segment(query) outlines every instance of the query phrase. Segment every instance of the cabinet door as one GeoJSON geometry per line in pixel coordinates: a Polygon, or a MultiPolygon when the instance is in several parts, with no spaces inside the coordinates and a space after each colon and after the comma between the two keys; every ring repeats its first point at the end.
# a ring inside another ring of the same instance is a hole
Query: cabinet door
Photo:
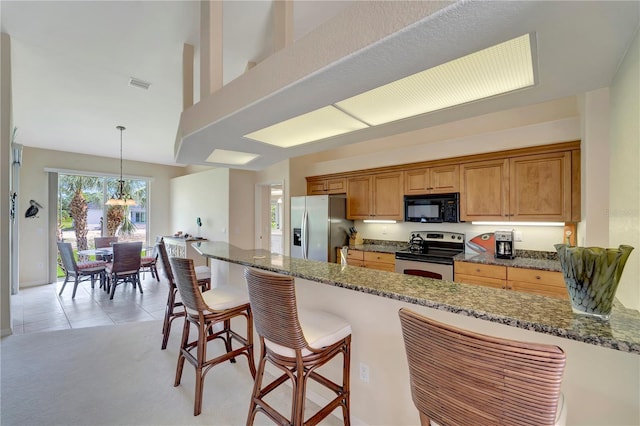
{"type": "Polygon", "coordinates": [[[307,195],[314,195],[337,194],[346,193],[346,178],[333,178],[329,179],[312,180],[307,182],[307,195]]]}
{"type": "Polygon", "coordinates": [[[424,169],[409,170],[404,172],[404,181],[405,183],[404,194],[409,195],[419,195],[428,193],[429,189],[429,168],[422,168],[424,169]]]}
{"type": "Polygon", "coordinates": [[[307,184],[307,195],[322,195],[326,194],[326,180],[318,180],[316,181],[308,181],[307,184]]]}
{"type": "Polygon", "coordinates": [[[560,153],[542,154],[513,158],[510,161],[510,179],[509,192],[510,205],[509,212],[510,220],[527,221],[571,221],[571,152],[561,152],[560,153]]]}
{"type": "Polygon", "coordinates": [[[379,174],[373,176],[373,214],[375,219],[404,220],[403,209],[403,176],[401,172],[391,173],[379,174]]]}
{"type": "Polygon", "coordinates": [[[507,269],[508,279],[507,287],[512,290],[558,298],[567,299],[569,298],[565,283],[561,272],[508,267],[507,269]]]}
{"type": "Polygon", "coordinates": [[[429,168],[429,189],[431,193],[442,193],[459,192],[459,184],[460,174],[458,165],[450,165],[446,166],[441,166],[429,168]]]}
{"type": "Polygon", "coordinates": [[[348,178],[347,183],[347,218],[352,220],[361,219],[368,219],[371,217],[372,207],[372,180],[370,176],[363,176],[357,177],[348,178]]]}
{"type": "Polygon", "coordinates": [[[501,221],[508,220],[508,201],[509,191],[508,168],[509,164],[508,159],[499,159],[479,162],[465,163],[460,166],[461,185],[460,194],[460,215],[462,221],[485,220],[496,220],[501,221]]]}

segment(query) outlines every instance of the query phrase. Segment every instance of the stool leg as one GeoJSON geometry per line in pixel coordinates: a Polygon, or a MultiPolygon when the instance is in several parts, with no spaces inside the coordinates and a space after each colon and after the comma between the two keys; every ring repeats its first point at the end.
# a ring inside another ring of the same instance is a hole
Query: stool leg
{"type": "Polygon", "coordinates": [[[184,351],[188,350],[187,349],[190,325],[189,320],[185,317],[181,342],[176,371],[174,386],[180,385],[181,378],[184,366],[185,358],[184,351]]]}
{"type": "Polygon", "coordinates": [[[345,426],[350,425],[350,350],[351,336],[348,336],[345,343],[344,348],[343,357],[344,355],[343,364],[343,386],[344,398],[342,402],[343,420],[345,426]]]}
{"type": "Polygon", "coordinates": [[[293,392],[293,402],[291,423],[295,425],[304,425],[304,413],[305,399],[306,381],[307,377],[303,363],[297,362],[296,369],[294,376],[295,380],[294,380],[292,392],[293,392]]]}
{"type": "Polygon", "coordinates": [[[266,350],[263,339],[261,339],[261,343],[260,360],[259,360],[257,373],[255,374],[255,378],[253,390],[246,425],[249,426],[253,425],[258,410],[257,409],[258,407],[256,402],[259,397],[261,391],[263,379],[266,363],[266,350]]]}
{"type": "Polygon", "coordinates": [[[198,323],[198,332],[196,363],[195,369],[196,369],[195,397],[194,408],[194,417],[201,413],[203,393],[204,376],[203,365],[206,359],[206,348],[207,344],[206,329],[208,328],[208,324],[198,323]]]}

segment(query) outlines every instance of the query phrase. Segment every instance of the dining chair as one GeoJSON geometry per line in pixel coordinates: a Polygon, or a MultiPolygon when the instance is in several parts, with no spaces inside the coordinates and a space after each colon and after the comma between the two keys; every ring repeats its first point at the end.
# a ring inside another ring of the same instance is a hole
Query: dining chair
{"type": "MultiPolygon", "coordinates": [[[[161,349],[166,349],[171,329],[171,326],[174,319],[185,316],[185,311],[182,309],[183,305],[179,298],[178,292],[165,244],[162,238],[156,245],[163,271],[167,279],[168,289],[169,289],[163,324],[162,334],[163,334],[161,349]]],[[[206,266],[202,265],[195,267],[196,279],[202,291],[206,291],[210,289],[211,281],[210,269],[206,266]]]]}
{"type": "Polygon", "coordinates": [[[566,420],[566,405],[560,389],[565,363],[565,354],[559,346],[511,340],[480,334],[438,322],[403,307],[399,313],[409,370],[409,381],[413,401],[419,413],[421,425],[546,425],[563,424],[566,420]]]}
{"type": "MultiPolygon", "coordinates": [[[[112,243],[118,242],[118,236],[112,236],[108,237],[94,237],[94,245],[96,249],[103,248],[107,248],[111,247],[112,243]]],[[[96,260],[102,260],[111,261],[111,256],[107,255],[96,255],[96,260]]]]}
{"type": "MultiPolygon", "coordinates": [[[[152,256],[141,256],[141,266],[140,270],[143,274],[144,279],[144,273],[147,271],[151,272],[152,278],[156,278],[159,283],[160,281],[160,277],[157,270],[157,262],[159,254],[158,253],[157,244],[154,244],[152,251],[152,256]]],[[[158,242],[158,238],[156,238],[156,243],[158,242]]]]}
{"type": "Polygon", "coordinates": [[[81,281],[91,280],[91,287],[94,288],[96,278],[99,278],[102,284],[105,280],[105,266],[107,262],[101,260],[97,261],[77,262],[74,256],[71,243],[58,241],[57,245],[62,261],[63,267],[65,274],[65,279],[59,294],[60,297],[68,281],[72,278],[74,279],[74,285],[71,299],[75,298],[78,285],[81,281]]]}
{"type": "Polygon", "coordinates": [[[185,360],[188,360],[196,369],[194,412],[195,417],[201,413],[205,374],[214,366],[228,360],[233,363],[238,355],[247,356],[250,373],[254,379],[256,374],[253,351],[253,317],[246,290],[228,286],[218,286],[202,293],[197,280],[192,259],[172,257],[170,263],[175,276],[177,286],[185,311],[185,316],[174,386],[180,385],[185,360]],[[221,339],[225,346],[225,353],[211,358],[207,358],[207,344],[214,339],[221,339]],[[244,316],[246,323],[246,335],[242,336],[231,328],[231,320],[244,316]],[[197,337],[193,340],[189,339],[191,324],[197,329],[197,337]],[[233,341],[241,345],[233,350],[233,341]]]}
{"type": "Polygon", "coordinates": [[[245,272],[256,331],[260,339],[260,355],[257,374],[250,403],[247,425],[254,424],[256,413],[261,412],[279,425],[291,425],[316,424],[333,412],[336,408],[341,407],[345,426],[350,424],[350,383],[349,379],[350,369],[351,325],[341,318],[326,312],[306,310],[298,310],[295,292],[294,278],[290,276],[278,275],[246,267],[245,272]],[[336,396],[305,422],[304,417],[307,383],[310,378],[334,392],[336,396]],[[292,386],[292,398],[290,418],[288,419],[269,404],[267,396],[270,392],[290,381],[292,386]],[[326,364],[338,355],[342,355],[342,384],[338,384],[319,373],[317,369],[326,364]],[[285,373],[266,386],[262,386],[267,361],[285,373]]]}
{"type": "Polygon", "coordinates": [[[110,299],[113,299],[117,284],[129,282],[132,284],[135,292],[136,285],[139,289],[141,294],[143,293],[142,286],[140,282],[139,272],[141,263],[141,258],[142,242],[120,242],[112,244],[113,250],[113,261],[105,266],[108,279],[107,291],[110,291],[110,299]]]}

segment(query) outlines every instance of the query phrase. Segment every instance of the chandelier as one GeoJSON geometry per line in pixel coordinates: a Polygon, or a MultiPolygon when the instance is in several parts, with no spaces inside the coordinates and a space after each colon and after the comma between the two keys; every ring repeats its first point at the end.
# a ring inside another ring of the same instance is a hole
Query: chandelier
{"type": "Polygon", "coordinates": [[[120,178],[118,181],[118,187],[117,191],[106,203],[106,205],[135,206],[136,204],[135,200],[125,190],[124,182],[122,174],[122,133],[126,128],[123,126],[116,126],[117,129],[120,130],[120,178]]]}

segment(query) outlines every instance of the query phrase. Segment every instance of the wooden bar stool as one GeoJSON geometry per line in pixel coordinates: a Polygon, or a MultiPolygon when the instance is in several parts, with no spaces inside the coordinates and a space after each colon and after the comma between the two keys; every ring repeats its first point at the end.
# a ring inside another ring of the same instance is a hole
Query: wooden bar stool
{"type": "Polygon", "coordinates": [[[566,420],[566,405],[560,389],[565,363],[565,354],[561,348],[552,345],[524,342],[489,336],[468,331],[438,322],[402,307],[399,313],[409,368],[410,380],[413,401],[419,412],[422,426],[439,425],[544,425],[564,424],[566,420]]]}
{"type": "Polygon", "coordinates": [[[247,421],[247,425],[253,424],[257,412],[262,412],[279,425],[314,425],[327,416],[337,408],[341,406],[345,425],[350,425],[349,387],[351,326],[342,319],[326,312],[297,310],[294,281],[293,277],[273,274],[247,268],[244,273],[248,284],[250,301],[254,315],[255,326],[260,339],[261,354],[247,421]],[[310,378],[336,393],[336,397],[305,422],[304,416],[307,382],[310,378]],[[271,391],[290,380],[293,388],[292,397],[291,416],[289,420],[264,400],[271,391]],[[341,386],[315,371],[341,353],[343,358],[342,373],[343,377],[341,386]],[[282,375],[266,386],[262,386],[263,378],[267,361],[283,371],[282,375]]]}
{"type": "MultiPolygon", "coordinates": [[[[170,333],[173,320],[180,318],[185,316],[183,305],[178,296],[178,292],[173,272],[169,261],[169,257],[163,239],[158,240],[156,247],[159,257],[168,285],[168,295],[163,324],[162,334],[163,336],[161,347],[162,350],[166,349],[170,333]]],[[[195,266],[196,279],[202,291],[210,290],[211,285],[211,274],[208,266],[195,266]]]]}
{"type": "Polygon", "coordinates": [[[173,257],[169,260],[175,276],[176,284],[186,312],[180,349],[176,371],[174,386],[180,385],[185,359],[195,367],[196,373],[194,413],[195,417],[201,413],[203,392],[204,378],[206,374],[213,366],[228,360],[235,363],[235,356],[244,355],[248,358],[249,369],[254,379],[256,375],[253,352],[253,322],[251,309],[246,291],[233,288],[218,287],[204,292],[200,290],[193,264],[193,260],[173,257]],[[207,358],[207,343],[218,338],[224,341],[226,353],[210,359],[207,358]],[[231,329],[231,318],[244,317],[246,321],[246,338],[231,329]],[[191,323],[197,328],[198,334],[195,340],[189,340],[189,335],[191,323]],[[233,349],[233,340],[240,343],[240,347],[233,349]]]}

